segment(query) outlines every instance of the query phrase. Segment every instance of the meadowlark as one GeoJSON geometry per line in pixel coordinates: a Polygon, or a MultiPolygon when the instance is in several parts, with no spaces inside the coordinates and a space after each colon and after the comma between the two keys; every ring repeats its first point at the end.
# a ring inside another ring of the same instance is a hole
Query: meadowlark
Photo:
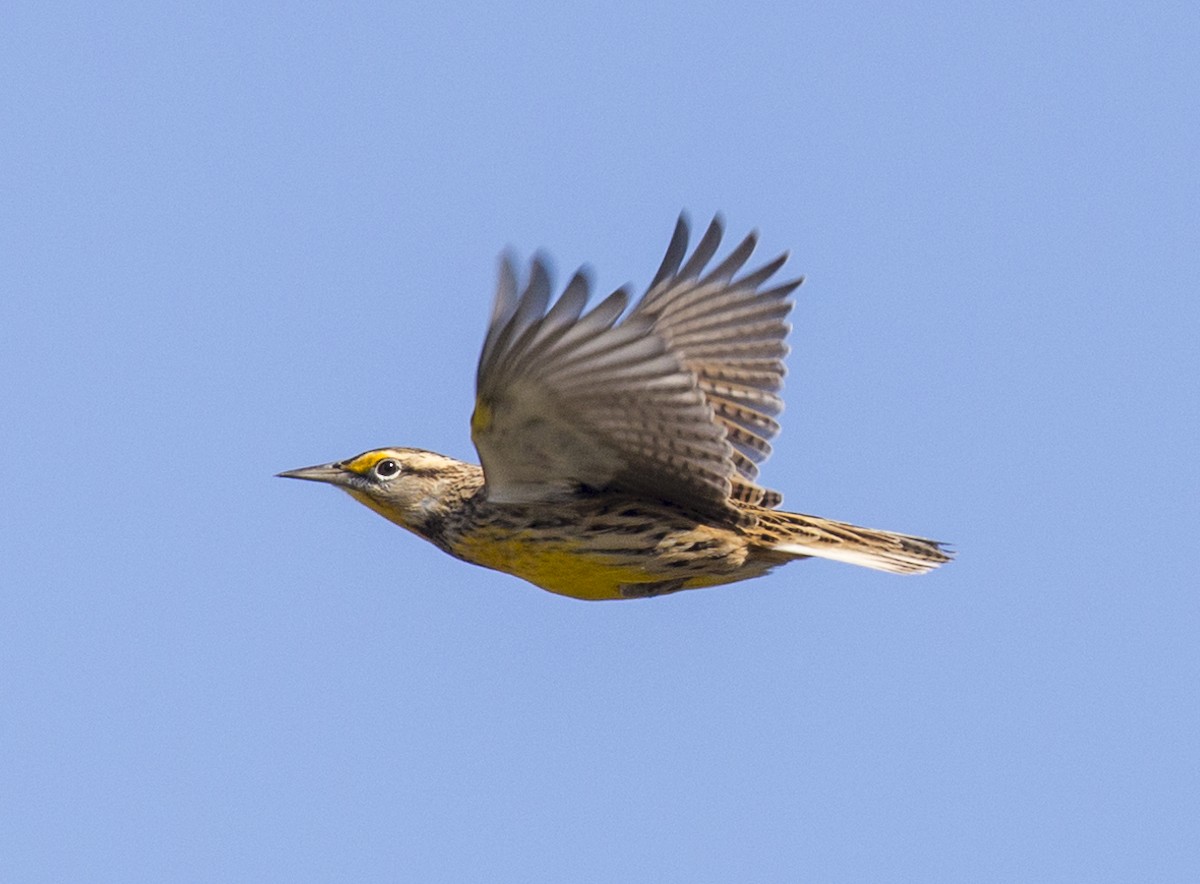
{"type": "Polygon", "coordinates": [[[471,433],[482,467],[418,448],[377,448],[346,460],[284,472],[279,476],[334,484],[374,511],[459,559],[517,576],[551,592],[586,600],[640,598],[755,578],[786,562],[815,556],[897,573],[924,573],[949,560],[948,549],[932,540],[777,510],[782,495],[757,484],[758,465],[771,453],[770,441],[778,432],[790,296],[804,279],[770,283],[787,259],[787,253],[739,277],[758,241],[753,231],[716,266],[706,271],[724,234],[718,215],[688,257],[689,224],[681,215],[660,267],[642,298],[627,312],[628,292],[621,288],[588,310],[590,279],[581,268],[551,304],[552,285],[545,261],[535,257],[522,286],[511,256],[502,257],[497,293],[478,365],[471,433]]]}

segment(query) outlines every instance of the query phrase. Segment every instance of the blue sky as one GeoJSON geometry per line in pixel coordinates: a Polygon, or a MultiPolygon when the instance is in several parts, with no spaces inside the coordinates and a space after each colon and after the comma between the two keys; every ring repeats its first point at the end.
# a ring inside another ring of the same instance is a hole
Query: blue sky
{"type": "Polygon", "coordinates": [[[845,4],[374,4],[13,4],[0,37],[0,448],[6,464],[0,521],[0,877],[9,880],[969,881],[1194,880],[1200,875],[1197,535],[1200,530],[1200,212],[1200,19],[1184,4],[845,4]],[[603,289],[648,283],[681,208],[700,223],[720,209],[733,236],[759,227],[764,257],[786,248],[809,281],[797,294],[784,431],[763,476],[790,508],[954,541],[961,559],[926,578],[900,578],[824,562],[801,562],[752,583],[634,603],[582,604],[447,558],[331,490],[272,478],[274,472],[396,443],[470,457],[471,385],[500,249],[548,250],[564,274],[587,261],[603,289]]]}

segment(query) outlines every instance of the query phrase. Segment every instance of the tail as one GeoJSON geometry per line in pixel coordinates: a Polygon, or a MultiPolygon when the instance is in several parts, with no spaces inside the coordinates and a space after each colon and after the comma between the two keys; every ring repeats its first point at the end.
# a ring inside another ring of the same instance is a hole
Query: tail
{"type": "Polygon", "coordinates": [[[757,528],[760,543],[771,550],[801,557],[820,557],[893,573],[912,574],[925,573],[951,560],[953,553],[944,543],[919,537],[861,527],[820,517],[774,511],[761,511],[757,528]]]}

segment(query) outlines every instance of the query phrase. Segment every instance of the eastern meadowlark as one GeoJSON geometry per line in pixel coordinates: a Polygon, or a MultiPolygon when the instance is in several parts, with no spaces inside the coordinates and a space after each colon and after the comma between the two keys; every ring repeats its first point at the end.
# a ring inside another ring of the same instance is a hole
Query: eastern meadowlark
{"type": "Polygon", "coordinates": [[[279,473],[284,477],[330,483],[385,517],[462,560],[515,575],[551,592],[588,600],[644,597],[750,579],[794,559],[816,556],[897,573],[923,573],[949,560],[949,551],[936,541],[776,510],[783,497],[756,484],[757,472],[778,430],[790,295],[804,279],[768,284],[787,260],[787,253],[739,277],[758,240],[753,231],[719,264],[706,272],[724,234],[720,217],[715,218],[689,257],[687,217],[681,216],[660,267],[643,297],[626,313],[629,294],[621,288],[587,311],[590,280],[580,269],[552,304],[549,269],[536,257],[522,287],[510,256],[502,257],[497,294],[478,365],[471,433],[482,467],[416,448],[379,448],[342,461],[279,473]]]}

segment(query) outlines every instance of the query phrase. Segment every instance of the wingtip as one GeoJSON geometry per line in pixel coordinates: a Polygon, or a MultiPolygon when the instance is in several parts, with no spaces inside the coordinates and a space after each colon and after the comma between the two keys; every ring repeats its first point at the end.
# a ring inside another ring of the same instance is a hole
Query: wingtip
{"type": "Polygon", "coordinates": [[[546,286],[552,288],[552,282],[554,274],[554,264],[550,256],[543,249],[538,249],[532,256],[530,261],[531,273],[530,285],[533,285],[535,281],[540,284],[544,282],[546,286]]]}
{"type": "Polygon", "coordinates": [[[519,281],[518,268],[521,261],[514,249],[506,246],[501,252],[497,259],[498,293],[512,298],[516,297],[519,281]]]}
{"type": "Polygon", "coordinates": [[[587,263],[578,266],[568,281],[566,288],[568,289],[581,285],[590,291],[594,281],[594,269],[587,263]]]}
{"type": "Polygon", "coordinates": [[[516,308],[518,285],[518,278],[516,268],[516,256],[511,248],[506,248],[501,253],[498,259],[498,274],[496,291],[493,303],[490,325],[501,324],[516,308]]]}

